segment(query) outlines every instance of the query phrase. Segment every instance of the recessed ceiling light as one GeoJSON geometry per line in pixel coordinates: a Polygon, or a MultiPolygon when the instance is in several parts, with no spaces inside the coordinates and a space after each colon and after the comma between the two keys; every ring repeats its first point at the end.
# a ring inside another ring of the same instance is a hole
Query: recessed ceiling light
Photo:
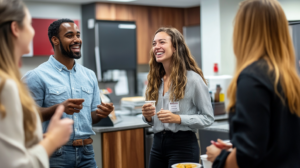
{"type": "Polygon", "coordinates": [[[135,0],[107,0],[109,1],[122,2],[126,2],[137,1],[135,0]]]}

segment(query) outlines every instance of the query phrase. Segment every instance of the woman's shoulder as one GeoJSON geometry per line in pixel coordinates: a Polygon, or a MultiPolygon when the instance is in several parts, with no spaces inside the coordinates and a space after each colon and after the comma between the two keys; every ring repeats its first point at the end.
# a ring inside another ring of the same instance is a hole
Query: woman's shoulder
{"type": "Polygon", "coordinates": [[[266,86],[271,89],[273,89],[273,86],[275,79],[273,70],[270,69],[268,62],[264,59],[259,59],[248,66],[241,72],[238,78],[238,84],[241,79],[246,80],[253,81],[257,81],[262,84],[266,86]]]}
{"type": "Polygon", "coordinates": [[[197,73],[191,70],[188,70],[187,73],[187,83],[194,84],[194,83],[198,84],[200,83],[206,85],[201,76],[197,73]]]}
{"type": "Polygon", "coordinates": [[[8,118],[9,121],[12,118],[18,117],[18,121],[23,114],[22,113],[22,109],[19,94],[18,88],[16,83],[13,79],[7,78],[4,79],[0,77],[0,93],[1,105],[3,105],[4,106],[6,111],[10,111],[8,112],[6,112],[6,117],[4,118],[8,118]]]}
{"type": "Polygon", "coordinates": [[[264,59],[260,59],[256,61],[246,67],[241,73],[241,75],[247,75],[254,76],[269,75],[270,69],[268,64],[266,60],[264,59]]]}
{"type": "Polygon", "coordinates": [[[7,78],[9,79],[4,79],[0,77],[0,87],[2,87],[1,91],[1,95],[4,94],[10,94],[14,92],[18,92],[18,89],[16,83],[13,79],[7,78]]]}
{"type": "Polygon", "coordinates": [[[192,81],[198,80],[202,80],[202,77],[197,73],[191,70],[188,70],[187,73],[187,78],[192,81]]]}

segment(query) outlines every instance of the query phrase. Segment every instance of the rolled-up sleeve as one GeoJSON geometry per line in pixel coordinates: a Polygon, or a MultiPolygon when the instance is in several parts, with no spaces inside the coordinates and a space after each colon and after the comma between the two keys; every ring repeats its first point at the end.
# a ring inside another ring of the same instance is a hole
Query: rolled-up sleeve
{"type": "Polygon", "coordinates": [[[24,144],[25,140],[25,137],[23,125],[23,115],[22,108],[16,83],[10,80],[7,80],[1,92],[1,104],[5,106],[6,116],[0,119],[0,150],[1,148],[0,157],[0,167],[7,168],[45,168],[49,167],[49,161],[48,156],[45,149],[40,144],[36,144],[28,148],[26,148],[24,144]]]}
{"type": "Polygon", "coordinates": [[[214,118],[212,106],[208,88],[200,76],[199,77],[198,79],[193,79],[193,81],[192,85],[194,89],[193,90],[192,100],[193,104],[197,107],[198,113],[199,114],[189,115],[180,115],[181,119],[181,125],[184,125],[189,127],[193,129],[196,129],[205,127],[209,126],[214,123],[214,118]]]}
{"type": "Polygon", "coordinates": [[[34,70],[31,70],[24,75],[22,79],[24,83],[26,83],[29,90],[33,98],[38,106],[41,107],[43,106],[45,94],[45,88],[44,88],[38,75],[34,70]]]}
{"type": "Polygon", "coordinates": [[[152,121],[150,122],[149,123],[143,115],[142,117],[143,121],[148,124],[152,126],[154,125],[154,121],[153,123],[154,118],[152,116],[152,121]]]}

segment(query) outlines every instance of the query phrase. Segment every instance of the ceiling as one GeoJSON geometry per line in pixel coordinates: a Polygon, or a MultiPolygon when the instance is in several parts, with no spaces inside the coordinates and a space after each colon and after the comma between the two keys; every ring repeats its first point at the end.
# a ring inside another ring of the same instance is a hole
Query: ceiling
{"type": "Polygon", "coordinates": [[[106,0],[23,0],[26,2],[47,2],[62,3],[81,4],[85,4],[95,2],[99,2],[116,3],[131,4],[138,5],[157,6],[176,7],[186,8],[189,7],[200,6],[200,0],[138,0],[130,2],[114,2],[106,0]]]}

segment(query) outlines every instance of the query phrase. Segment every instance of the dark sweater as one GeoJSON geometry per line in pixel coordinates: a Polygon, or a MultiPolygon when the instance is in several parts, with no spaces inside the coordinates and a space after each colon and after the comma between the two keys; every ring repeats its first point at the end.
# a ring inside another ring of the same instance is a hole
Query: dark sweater
{"type": "MultiPolygon", "coordinates": [[[[238,166],[242,168],[300,168],[300,118],[296,115],[291,113],[286,101],[284,105],[279,96],[275,93],[274,86],[274,78],[272,74],[268,69],[268,65],[266,61],[262,59],[250,65],[241,72],[237,82],[237,99],[235,108],[235,112],[231,112],[229,120],[230,126],[230,138],[233,145],[237,150],[237,154],[236,154],[238,166]]],[[[229,153],[224,151],[223,150],[216,160],[213,167],[223,167],[226,159],[229,153]]],[[[279,92],[284,95],[279,83],[277,86],[279,92]]]]}

